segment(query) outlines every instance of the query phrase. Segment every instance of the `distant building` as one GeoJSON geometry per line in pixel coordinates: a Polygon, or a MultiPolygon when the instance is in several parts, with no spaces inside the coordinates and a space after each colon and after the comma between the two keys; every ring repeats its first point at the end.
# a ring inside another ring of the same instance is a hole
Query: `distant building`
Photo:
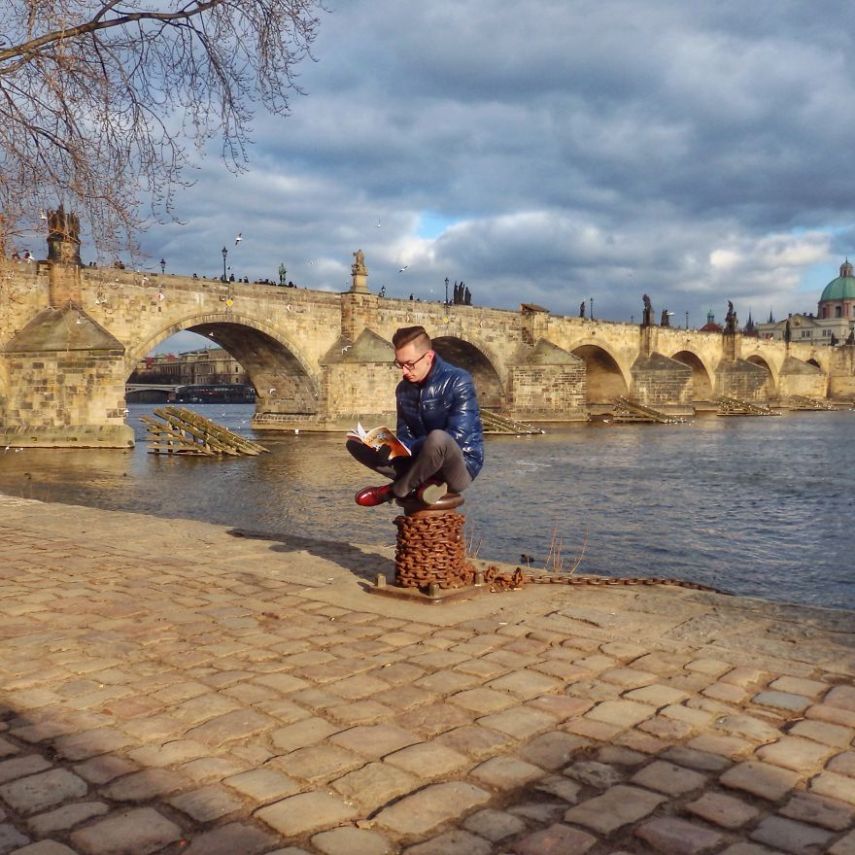
{"type": "Polygon", "coordinates": [[[840,267],[839,276],[827,284],[819,298],[817,314],[809,313],[792,313],[784,320],[775,322],[770,315],[769,322],[757,325],[757,331],[760,337],[775,340],[785,340],[788,334],[790,341],[820,345],[843,344],[855,326],[855,270],[847,258],[840,267]]]}
{"type": "Polygon", "coordinates": [[[707,322],[701,327],[699,331],[704,332],[712,332],[721,333],[723,330],[722,326],[716,323],[713,311],[709,310],[707,314],[707,322]]]}
{"type": "Polygon", "coordinates": [[[179,354],[163,354],[148,356],[140,361],[128,382],[141,383],[184,385],[227,384],[248,384],[249,380],[244,369],[228,352],[221,348],[212,348],[192,351],[179,354]]]}
{"type": "Polygon", "coordinates": [[[855,275],[853,275],[853,267],[847,258],[840,268],[840,275],[829,283],[823,291],[818,304],[818,317],[822,319],[846,319],[851,322],[855,320],[855,275]]]}

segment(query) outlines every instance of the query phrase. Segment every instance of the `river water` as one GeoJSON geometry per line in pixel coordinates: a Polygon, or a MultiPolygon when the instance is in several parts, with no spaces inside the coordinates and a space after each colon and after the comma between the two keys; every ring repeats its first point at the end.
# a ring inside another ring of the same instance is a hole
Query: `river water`
{"type": "MultiPolygon", "coordinates": [[[[466,495],[467,538],[482,558],[519,563],[521,554],[532,555],[541,568],[554,535],[560,541],[567,564],[582,556],[578,572],[622,576],[680,577],[738,594],[838,608],[855,608],[855,488],[850,463],[855,437],[855,412],[804,412],[776,418],[702,418],[683,425],[576,425],[551,428],[544,437],[488,437],[486,466],[466,495]]],[[[379,480],[349,458],[339,434],[257,434],[272,453],[254,457],[218,459],[161,457],[147,453],[140,417],[154,407],[132,404],[129,417],[139,440],[134,450],[0,450],[0,492],[45,500],[195,519],[262,531],[361,543],[394,543],[396,506],[362,509],[352,501],[355,490],[379,480]]],[[[197,411],[247,435],[253,405],[207,405],[197,411]]]]}

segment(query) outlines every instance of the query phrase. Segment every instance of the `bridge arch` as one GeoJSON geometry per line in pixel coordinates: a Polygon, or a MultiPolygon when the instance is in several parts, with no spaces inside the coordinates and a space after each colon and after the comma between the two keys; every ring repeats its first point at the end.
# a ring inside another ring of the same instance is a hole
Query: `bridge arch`
{"type": "Polygon", "coordinates": [[[504,397],[502,380],[493,362],[481,347],[465,339],[450,335],[431,338],[433,348],[443,359],[452,364],[465,369],[472,375],[478,397],[479,406],[488,409],[501,409],[504,404],[504,397]]]}
{"type": "Polygon", "coordinates": [[[274,406],[277,412],[306,414],[318,412],[320,407],[319,379],[299,352],[298,348],[277,329],[264,321],[234,313],[207,313],[203,315],[190,316],[172,323],[125,355],[125,376],[130,376],[139,360],[153,349],[157,344],[178,332],[191,331],[203,336],[220,346],[242,365],[257,394],[256,412],[263,412],[274,406]]]}
{"type": "Polygon", "coordinates": [[[713,386],[712,375],[701,357],[692,351],[684,349],[672,354],[670,358],[683,364],[692,369],[692,399],[698,401],[709,401],[713,399],[713,386]]]}
{"type": "Polygon", "coordinates": [[[773,397],[777,386],[776,377],[772,367],[768,361],[762,356],[755,353],[747,357],[747,361],[765,370],[768,376],[766,382],[766,391],[768,397],[773,397]]]}
{"type": "Polygon", "coordinates": [[[586,400],[588,404],[599,404],[612,403],[622,396],[628,396],[630,387],[630,379],[615,356],[601,344],[585,343],[574,346],[571,352],[585,362],[586,370],[586,400]]]}

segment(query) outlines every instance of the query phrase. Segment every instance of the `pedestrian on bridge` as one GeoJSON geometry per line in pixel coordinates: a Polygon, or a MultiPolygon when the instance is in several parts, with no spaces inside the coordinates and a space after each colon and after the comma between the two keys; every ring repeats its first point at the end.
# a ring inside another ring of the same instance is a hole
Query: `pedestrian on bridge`
{"type": "Polygon", "coordinates": [[[392,339],[395,350],[395,363],[404,376],[396,388],[397,419],[396,436],[410,451],[412,456],[389,458],[389,448],[382,445],[379,451],[354,438],[347,440],[348,451],[361,463],[392,480],[390,484],[365,488],[357,493],[355,499],[358,505],[369,507],[413,495],[426,504],[436,503],[448,492],[459,493],[468,487],[481,469],[484,457],[483,430],[473,380],[468,372],[445,361],[433,350],[430,337],[422,325],[399,328],[392,339]]]}

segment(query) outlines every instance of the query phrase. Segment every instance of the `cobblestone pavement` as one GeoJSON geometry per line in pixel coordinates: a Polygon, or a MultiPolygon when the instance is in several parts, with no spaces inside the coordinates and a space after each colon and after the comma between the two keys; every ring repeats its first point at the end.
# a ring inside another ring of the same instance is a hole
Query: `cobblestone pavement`
{"type": "Polygon", "coordinates": [[[390,568],[389,550],[318,542],[310,538],[241,538],[221,527],[0,497],[0,855],[185,853],[189,855],[381,855],[457,855],[648,852],[745,854],[775,852],[855,855],[855,623],[852,613],[796,608],[673,588],[570,588],[539,586],[440,607],[403,603],[364,593],[364,577],[390,568]]]}

